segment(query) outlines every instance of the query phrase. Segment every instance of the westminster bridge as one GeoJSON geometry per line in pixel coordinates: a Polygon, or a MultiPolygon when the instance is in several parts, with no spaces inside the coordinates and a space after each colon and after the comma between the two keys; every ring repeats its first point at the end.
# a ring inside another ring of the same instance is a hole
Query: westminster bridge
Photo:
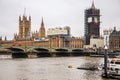
{"type": "Polygon", "coordinates": [[[52,47],[53,48],[48,47],[50,48],[44,47],[35,47],[31,46],[27,47],[29,46],[25,47],[26,46],[22,47],[24,46],[21,46],[17,47],[4,47],[2,48],[6,49],[12,53],[12,57],[14,58],[18,58],[21,57],[19,58],[29,57],[29,55],[36,55],[38,57],[45,57],[60,56],[86,56],[91,54],[92,53],[97,53],[94,51],[87,51],[87,52],[82,49],[84,48],[64,48],[66,47],[62,48],[58,48],[52,47]]]}

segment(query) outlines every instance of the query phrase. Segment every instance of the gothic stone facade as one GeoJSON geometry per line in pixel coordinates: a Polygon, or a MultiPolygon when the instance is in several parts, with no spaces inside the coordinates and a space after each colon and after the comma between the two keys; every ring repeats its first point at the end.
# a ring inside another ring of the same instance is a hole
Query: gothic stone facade
{"type": "Polygon", "coordinates": [[[55,35],[51,36],[53,35],[49,36],[46,36],[45,28],[44,26],[43,17],[42,19],[41,26],[39,30],[40,31],[36,31],[32,33],[31,32],[31,17],[30,15],[28,20],[27,18],[24,14],[22,18],[20,16],[19,19],[19,32],[18,34],[14,34],[14,40],[10,41],[6,40],[7,41],[1,40],[0,45],[3,46],[29,46],[44,47],[48,47],[53,48],[51,47],[59,48],[66,47],[79,48],[83,48],[84,42],[83,40],[79,38],[75,38],[75,37],[73,38],[69,36],[63,36],[59,35],[53,36],[55,35]]]}
{"type": "Polygon", "coordinates": [[[112,50],[120,50],[120,31],[117,31],[115,27],[114,28],[114,29],[112,33],[110,34],[109,39],[109,48],[112,50]]]}

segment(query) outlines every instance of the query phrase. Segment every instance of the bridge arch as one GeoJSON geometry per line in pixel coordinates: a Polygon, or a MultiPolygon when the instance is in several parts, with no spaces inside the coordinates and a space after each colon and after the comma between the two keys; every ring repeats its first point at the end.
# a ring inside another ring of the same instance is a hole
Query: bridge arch
{"type": "Polygon", "coordinates": [[[72,49],[72,51],[80,51],[78,52],[82,51],[81,52],[84,50],[80,49],[72,49]]]}
{"type": "Polygon", "coordinates": [[[56,56],[70,56],[70,52],[67,50],[69,49],[59,48],[54,50],[56,50],[56,56]]]}
{"type": "Polygon", "coordinates": [[[68,51],[68,49],[60,48],[58,48],[54,50],[58,51],[68,51]]]}
{"type": "Polygon", "coordinates": [[[34,50],[38,51],[36,53],[37,57],[48,57],[52,56],[50,52],[49,53],[49,49],[43,48],[41,48],[37,47],[39,48],[34,48],[34,50]]]}
{"type": "Polygon", "coordinates": [[[72,49],[71,55],[74,56],[85,56],[86,55],[83,50],[84,49],[72,49]]]}
{"type": "Polygon", "coordinates": [[[14,47],[8,47],[10,48],[5,48],[12,51],[11,54],[12,52],[12,58],[27,58],[28,56],[28,54],[22,49],[14,47]]]}

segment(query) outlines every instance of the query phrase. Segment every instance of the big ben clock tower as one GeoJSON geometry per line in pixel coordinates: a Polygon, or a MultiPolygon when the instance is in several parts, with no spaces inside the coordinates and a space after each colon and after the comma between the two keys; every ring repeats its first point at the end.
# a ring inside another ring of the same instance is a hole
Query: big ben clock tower
{"type": "Polygon", "coordinates": [[[95,8],[94,2],[92,2],[92,4],[91,8],[87,9],[86,8],[84,15],[85,13],[85,32],[84,30],[85,34],[84,32],[85,40],[85,44],[88,45],[90,44],[90,38],[93,37],[98,38],[100,35],[100,10],[95,8]]]}

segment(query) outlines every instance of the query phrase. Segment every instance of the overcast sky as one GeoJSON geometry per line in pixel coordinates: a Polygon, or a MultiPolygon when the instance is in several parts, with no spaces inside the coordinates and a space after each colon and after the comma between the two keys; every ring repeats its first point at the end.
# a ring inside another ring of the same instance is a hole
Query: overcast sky
{"type": "MultiPolygon", "coordinates": [[[[71,33],[73,36],[80,37],[84,35],[84,10],[91,7],[92,3],[93,0],[0,0],[0,36],[2,36],[4,40],[4,38],[6,35],[8,39],[13,39],[14,33],[18,33],[19,28],[18,21],[19,16],[24,14],[24,8],[26,8],[26,15],[29,16],[30,14],[32,21],[31,25],[32,29],[30,30],[34,31],[39,30],[42,18],[43,17],[46,30],[46,32],[48,28],[53,28],[61,26],[62,27],[66,26],[70,26],[71,28],[71,33]]],[[[102,35],[103,30],[106,29],[113,28],[115,25],[119,30],[120,28],[120,0],[94,0],[95,7],[99,9],[100,9],[101,18],[100,30],[102,35]]]]}

